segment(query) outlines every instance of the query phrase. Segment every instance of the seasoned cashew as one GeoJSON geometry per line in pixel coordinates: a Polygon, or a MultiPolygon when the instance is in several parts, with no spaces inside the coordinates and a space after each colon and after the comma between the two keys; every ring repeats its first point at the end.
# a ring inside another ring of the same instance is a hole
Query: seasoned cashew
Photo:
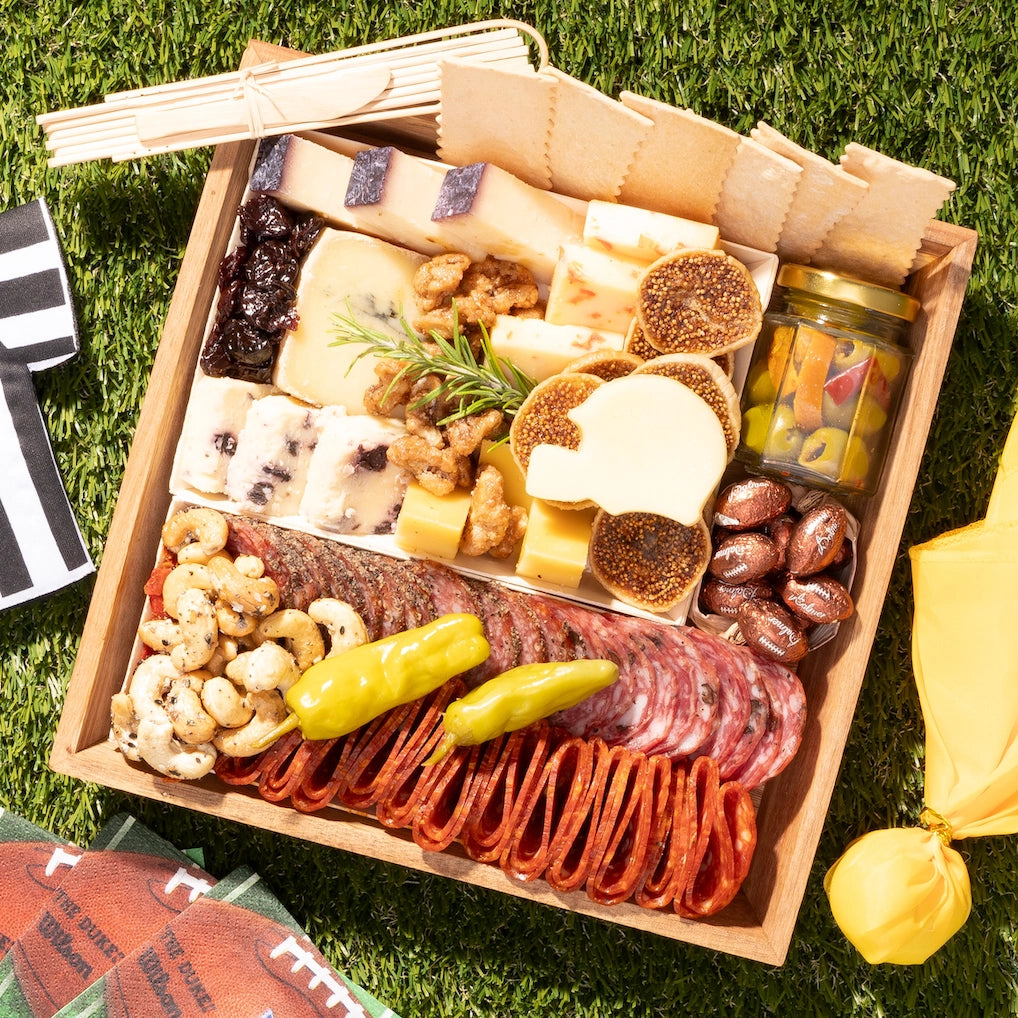
{"type": "Polygon", "coordinates": [[[204,591],[198,588],[190,588],[181,594],[176,604],[181,642],[171,650],[171,660],[181,671],[188,672],[205,665],[212,657],[218,642],[218,627],[215,609],[204,591]]]}
{"type": "Polygon", "coordinates": [[[201,544],[196,542],[184,545],[176,554],[177,564],[206,564],[212,556],[206,553],[201,544]]]}
{"type": "Polygon", "coordinates": [[[237,728],[243,726],[252,719],[255,709],[246,703],[240,690],[225,676],[215,676],[205,682],[201,692],[201,702],[206,712],[223,728],[237,728]]]}
{"type": "Polygon", "coordinates": [[[182,638],[178,624],[171,619],[160,619],[147,620],[139,625],[138,634],[143,643],[150,648],[159,652],[168,653],[176,646],[182,642],[182,638]]]}
{"type": "Polygon", "coordinates": [[[253,579],[260,579],[264,574],[264,562],[261,558],[251,555],[238,555],[234,560],[234,564],[238,572],[247,577],[253,579]]]}
{"type": "Polygon", "coordinates": [[[234,637],[245,637],[254,631],[258,623],[255,617],[233,609],[221,601],[216,601],[216,616],[219,632],[234,637]]]}
{"type": "Polygon", "coordinates": [[[330,648],[327,656],[331,657],[344,651],[368,642],[368,634],[362,619],[352,606],[345,602],[334,598],[320,598],[311,603],[306,612],[314,622],[325,626],[330,638],[330,648]]]}
{"type": "Polygon", "coordinates": [[[208,508],[195,507],[175,513],[162,527],[162,540],[165,547],[176,554],[186,545],[197,542],[206,556],[211,556],[223,549],[228,539],[229,531],[226,520],[218,511],[208,508]]]}
{"type": "Polygon", "coordinates": [[[275,611],[279,603],[279,593],[277,585],[270,577],[252,578],[241,573],[230,558],[224,555],[215,555],[209,562],[207,566],[216,594],[223,603],[237,612],[243,612],[263,617],[275,611]]]}
{"type": "Polygon", "coordinates": [[[298,668],[302,673],[322,659],[325,652],[324,642],[317,625],[308,614],[296,609],[287,608],[275,612],[259,623],[258,630],[263,637],[277,641],[282,641],[296,660],[298,668]]]}
{"type": "Polygon", "coordinates": [[[282,645],[267,641],[253,650],[244,652],[226,666],[227,676],[250,692],[279,689],[283,693],[298,680],[301,674],[295,659],[282,645]]]}
{"type": "Polygon", "coordinates": [[[112,697],[111,706],[111,725],[113,737],[119,749],[126,759],[137,761],[142,760],[137,747],[138,734],[137,730],[139,719],[134,709],[130,695],[126,693],[117,693],[112,697]]]}
{"type": "Polygon", "coordinates": [[[213,741],[214,747],[228,756],[242,757],[254,755],[266,747],[258,744],[264,738],[288,716],[288,710],[280,694],[274,690],[250,692],[245,699],[248,705],[254,709],[254,717],[243,727],[221,731],[213,741]]]}
{"type": "Polygon", "coordinates": [[[184,592],[193,588],[208,592],[214,589],[213,577],[207,565],[192,563],[186,563],[175,566],[165,578],[162,591],[164,607],[168,615],[175,619],[179,617],[177,607],[179,599],[184,592]]]}
{"type": "Polygon", "coordinates": [[[204,709],[200,695],[205,684],[186,680],[179,680],[171,683],[169,689],[164,698],[165,709],[177,739],[189,745],[198,745],[210,742],[218,729],[217,721],[204,709]]]}
{"type": "Polygon", "coordinates": [[[176,737],[173,726],[166,714],[161,717],[149,717],[140,719],[137,729],[137,749],[141,758],[158,772],[176,778],[190,780],[199,778],[209,773],[214,765],[217,755],[215,746],[210,743],[188,745],[176,737]]]}
{"type": "Polygon", "coordinates": [[[134,711],[139,719],[165,717],[165,711],[162,705],[163,698],[171,683],[184,676],[167,654],[153,654],[141,661],[133,672],[128,690],[134,711]]]}

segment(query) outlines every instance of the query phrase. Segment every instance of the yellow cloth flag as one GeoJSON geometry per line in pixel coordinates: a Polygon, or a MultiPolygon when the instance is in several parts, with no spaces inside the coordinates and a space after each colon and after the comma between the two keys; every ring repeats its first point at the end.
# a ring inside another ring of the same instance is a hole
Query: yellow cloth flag
{"type": "Polygon", "coordinates": [[[1018,832],[1018,617],[1015,594],[1018,571],[1018,420],[1011,427],[985,519],[910,549],[914,604],[912,639],[913,670],[926,727],[925,808],[921,819],[930,829],[873,832],[856,840],[826,874],[824,885],[838,926],[868,961],[913,964],[925,961],[963,926],[971,908],[970,882],[962,860],[949,842],[967,837],[1018,832]]]}

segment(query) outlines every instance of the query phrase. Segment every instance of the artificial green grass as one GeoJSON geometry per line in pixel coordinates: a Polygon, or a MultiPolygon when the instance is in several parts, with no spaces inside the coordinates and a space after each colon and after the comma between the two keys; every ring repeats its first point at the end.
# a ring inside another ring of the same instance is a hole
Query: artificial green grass
{"type": "Polygon", "coordinates": [[[522,18],[543,31],[555,65],[616,96],[623,87],[690,108],[745,134],[760,118],[830,159],[851,139],[958,181],[943,216],[980,232],[973,275],[859,707],[787,963],[775,969],[369,860],[88,786],[49,772],[46,761],[88,604],[90,582],[0,616],[0,804],[84,844],[114,811],[125,807],[182,847],[202,845],[212,873],[253,864],[336,964],[405,1016],[607,1015],[1018,1015],[1017,841],[1003,836],[960,843],[973,883],[973,913],[963,930],[923,967],[870,966],[840,937],[822,892],[821,875],[854,836],[879,826],[915,824],[922,804],[923,725],[909,666],[910,591],[906,548],[982,515],[1014,404],[1018,225],[1013,182],[1018,153],[1017,5],[877,0],[706,2],[420,2],[278,3],[0,0],[6,39],[0,79],[0,208],[46,197],[66,246],[82,329],[82,355],[36,380],[61,469],[92,555],[99,562],[147,378],[209,160],[206,149],[115,165],[104,162],[48,171],[36,113],[97,101],[106,92],[235,69],[250,37],[315,52],[498,15],[522,18]]]}

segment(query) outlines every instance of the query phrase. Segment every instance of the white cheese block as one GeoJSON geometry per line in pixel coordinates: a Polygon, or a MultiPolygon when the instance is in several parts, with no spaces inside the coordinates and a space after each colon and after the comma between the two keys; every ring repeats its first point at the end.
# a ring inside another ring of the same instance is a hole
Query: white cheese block
{"type": "Polygon", "coordinates": [[[341,534],[359,535],[392,533],[411,476],[406,471],[388,460],[387,451],[392,441],[406,433],[403,425],[395,420],[368,415],[347,415],[337,408],[324,408],[319,415],[320,432],[318,443],[311,457],[299,514],[314,526],[341,534]]]}
{"type": "Polygon", "coordinates": [[[518,262],[531,270],[540,282],[549,282],[563,245],[580,240],[582,234],[584,214],[575,203],[567,203],[551,193],[531,186],[491,163],[482,162],[447,170],[431,217],[465,245],[478,245],[497,258],[518,262]]]}
{"type": "Polygon", "coordinates": [[[568,414],[582,432],[577,450],[545,444],[533,448],[527,470],[527,492],[534,497],[561,503],[591,500],[613,516],[628,512],[646,512],[664,516],[690,527],[701,518],[703,508],[719,482],[729,459],[720,420],[706,402],[681,383],[663,376],[634,374],[606,382],[568,414]]]}
{"type": "Polygon", "coordinates": [[[176,452],[171,485],[175,490],[190,489],[206,494],[221,494],[225,491],[227,470],[236,450],[238,438],[245,424],[248,413],[255,401],[276,391],[272,386],[236,380],[199,375],[193,384],[176,452]]]}
{"type": "Polygon", "coordinates": [[[226,493],[242,512],[266,516],[288,516],[296,513],[304,490],[310,458],[318,440],[318,410],[284,395],[269,395],[255,402],[249,412],[227,472],[226,493]]]}
{"type": "Polygon", "coordinates": [[[604,349],[622,350],[625,334],[601,331],[582,326],[553,324],[541,319],[499,314],[490,332],[491,346],[496,355],[507,360],[539,382],[562,371],[569,363],[593,351],[604,349]]]}
{"type": "Polygon", "coordinates": [[[360,226],[359,213],[347,209],[344,202],[354,162],[351,156],[331,150],[295,135],[283,135],[262,139],[249,185],[252,191],[272,195],[290,208],[316,213],[335,225],[357,230],[360,226]]]}
{"type": "Polygon", "coordinates": [[[588,207],[584,227],[583,241],[595,250],[648,262],[653,261],[679,248],[715,248],[719,242],[719,230],[717,226],[701,223],[667,214],[599,200],[592,200],[588,207]]]}
{"type": "Polygon", "coordinates": [[[361,229],[373,235],[430,255],[461,249],[475,260],[485,257],[483,246],[446,229],[442,223],[431,218],[448,167],[406,154],[392,146],[364,149],[356,154],[345,197],[346,212],[356,217],[361,229]]]}
{"type": "Polygon", "coordinates": [[[647,266],[646,262],[616,256],[576,243],[565,246],[553,274],[546,307],[545,320],[554,324],[575,325],[611,332],[626,333],[634,316],[639,281],[647,266]]]}
{"type": "Polygon", "coordinates": [[[360,342],[335,346],[337,325],[335,316],[351,317],[363,325],[396,336],[404,335],[398,318],[402,312],[411,321],[419,312],[412,283],[414,273],[427,257],[383,241],[349,232],[325,229],[304,261],[295,304],[300,323],[282,340],[274,374],[275,384],[281,389],[311,404],[343,406],[350,413],[364,413],[363,392],[378,380],[373,369],[378,359],[370,355],[356,359],[368,347],[360,342]]]}

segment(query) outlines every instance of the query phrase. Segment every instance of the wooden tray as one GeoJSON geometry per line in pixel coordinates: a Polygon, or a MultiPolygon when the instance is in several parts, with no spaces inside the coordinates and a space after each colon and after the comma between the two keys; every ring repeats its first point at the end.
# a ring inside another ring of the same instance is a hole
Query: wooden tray
{"type": "MultiPolygon", "coordinates": [[[[230,787],[211,777],[197,783],[174,782],[126,762],[108,740],[110,698],[123,684],[144,602],[143,586],[152,566],[169,502],[169,476],[187,395],[216,288],[216,267],[225,253],[248,176],[254,142],[223,145],[215,153],[198,208],[156,358],[49,762],[55,771],[139,795],[485,887],[773,965],[784,963],[846,742],[957,323],[977,241],[975,231],[934,221],[923,240],[921,267],[910,279],[909,288],[924,308],[909,337],[916,357],[879,493],[860,505],[859,566],[853,588],[857,611],[833,641],[807,657],[800,670],[810,709],[801,750],[787,769],[764,788],[758,811],[759,843],[750,874],[735,901],[719,915],[706,921],[692,921],[630,905],[599,907],[580,893],[561,895],[541,882],[520,885],[494,867],[473,862],[456,846],[440,854],[421,851],[405,832],[394,832],[368,817],[333,808],[313,816],[262,800],[253,789],[230,787]]],[[[253,42],[244,61],[279,59],[293,52],[253,42]]],[[[422,126],[415,122],[407,133],[419,141],[422,126]]]]}

